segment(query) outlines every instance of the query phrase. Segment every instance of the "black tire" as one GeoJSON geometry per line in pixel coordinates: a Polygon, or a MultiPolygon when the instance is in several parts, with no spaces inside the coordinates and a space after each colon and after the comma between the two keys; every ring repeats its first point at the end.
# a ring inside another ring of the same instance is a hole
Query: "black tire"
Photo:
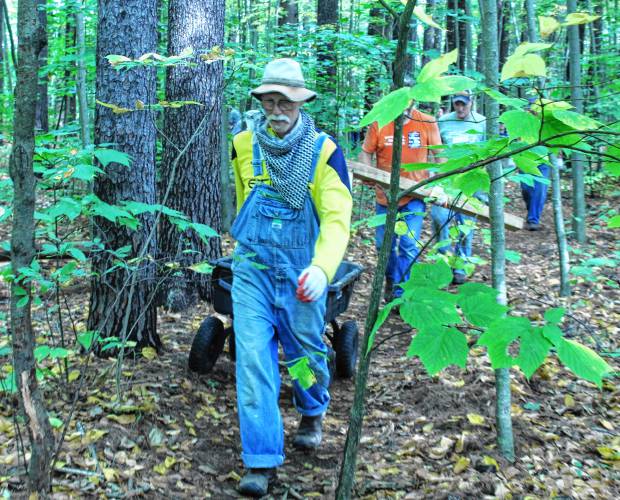
{"type": "Polygon", "coordinates": [[[200,374],[207,374],[212,370],[219,356],[223,350],[226,337],[222,321],[215,317],[209,315],[202,323],[192,343],[189,356],[188,363],[190,370],[200,374]]]}
{"type": "Polygon", "coordinates": [[[336,353],[336,374],[341,378],[351,378],[355,375],[358,350],[358,329],[357,324],[354,320],[344,321],[337,333],[334,333],[333,346],[336,353]]]}

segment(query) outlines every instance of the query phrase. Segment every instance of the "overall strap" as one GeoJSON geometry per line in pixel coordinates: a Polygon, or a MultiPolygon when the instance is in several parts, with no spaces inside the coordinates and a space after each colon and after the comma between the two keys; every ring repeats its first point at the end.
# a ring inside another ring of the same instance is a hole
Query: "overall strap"
{"type": "Polygon", "coordinates": [[[323,145],[328,136],[325,132],[320,132],[315,139],[311,168],[309,176],[309,183],[313,180],[320,155],[323,145]]]}
{"type": "Polygon", "coordinates": [[[252,158],[253,174],[257,177],[262,175],[263,171],[263,158],[259,143],[258,142],[257,137],[254,132],[252,135],[252,140],[253,154],[252,158]]]}

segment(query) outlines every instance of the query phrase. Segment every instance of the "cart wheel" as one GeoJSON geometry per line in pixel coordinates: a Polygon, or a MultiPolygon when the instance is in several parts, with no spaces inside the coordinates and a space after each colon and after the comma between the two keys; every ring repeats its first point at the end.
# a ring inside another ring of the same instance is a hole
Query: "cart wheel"
{"type": "Polygon", "coordinates": [[[217,359],[223,350],[224,344],[226,338],[222,321],[215,317],[209,315],[202,323],[193,341],[190,352],[188,361],[189,369],[200,374],[207,374],[212,370],[217,359]]]}
{"type": "Polygon", "coordinates": [[[336,353],[336,372],[339,377],[344,378],[351,378],[354,376],[356,367],[358,346],[358,330],[357,323],[350,319],[342,324],[338,333],[334,335],[333,346],[336,353]]]}
{"type": "Polygon", "coordinates": [[[232,326],[228,326],[224,331],[228,339],[228,353],[230,361],[235,362],[236,358],[236,348],[234,331],[232,326]]]}

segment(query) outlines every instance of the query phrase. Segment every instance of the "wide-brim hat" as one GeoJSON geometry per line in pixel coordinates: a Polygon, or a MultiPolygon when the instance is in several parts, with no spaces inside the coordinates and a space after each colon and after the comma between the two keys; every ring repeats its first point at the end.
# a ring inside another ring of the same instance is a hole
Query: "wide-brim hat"
{"type": "Polygon", "coordinates": [[[283,94],[289,100],[295,102],[306,102],[315,99],[317,94],[313,91],[306,88],[304,79],[301,67],[297,61],[289,58],[279,58],[271,61],[266,65],[260,87],[251,90],[250,94],[259,100],[262,94],[275,92],[283,94]]]}

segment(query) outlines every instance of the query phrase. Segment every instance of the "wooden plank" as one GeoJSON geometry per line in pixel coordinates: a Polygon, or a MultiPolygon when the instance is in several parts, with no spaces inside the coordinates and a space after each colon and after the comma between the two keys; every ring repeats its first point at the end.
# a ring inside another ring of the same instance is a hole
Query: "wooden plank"
{"type": "MultiPolygon", "coordinates": [[[[347,163],[354,176],[362,180],[376,183],[384,187],[389,187],[390,173],[384,171],[374,167],[371,167],[363,163],[349,160],[347,163]]],[[[489,210],[487,206],[475,207],[468,203],[458,201],[455,203],[453,198],[448,197],[448,205],[455,210],[464,214],[474,216],[483,221],[489,222],[489,210]]],[[[524,226],[524,221],[521,217],[508,213],[504,214],[505,227],[510,230],[521,230],[524,226]]],[[[410,194],[411,197],[423,200],[430,196],[431,188],[423,187],[410,194]]],[[[418,182],[402,177],[400,179],[400,189],[404,190],[413,186],[418,182]]]]}

